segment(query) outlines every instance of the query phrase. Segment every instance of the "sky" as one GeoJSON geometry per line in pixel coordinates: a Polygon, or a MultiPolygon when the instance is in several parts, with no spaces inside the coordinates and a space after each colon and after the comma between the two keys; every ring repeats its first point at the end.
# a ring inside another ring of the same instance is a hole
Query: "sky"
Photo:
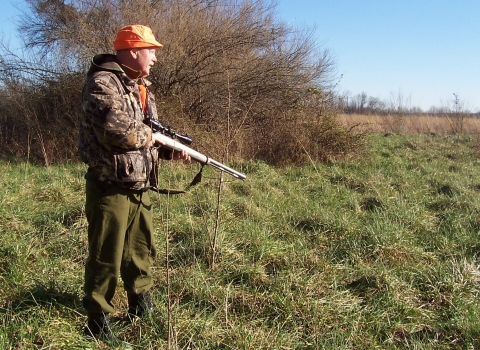
{"type": "Polygon", "coordinates": [[[336,74],[340,79],[338,89],[342,92],[349,91],[352,96],[364,92],[383,101],[390,101],[395,97],[402,96],[413,107],[419,107],[426,111],[431,107],[453,106],[455,93],[464,107],[472,111],[480,111],[480,0],[278,0],[277,12],[282,19],[296,28],[315,27],[315,36],[319,43],[330,50],[336,62],[336,74]]]}
{"type": "MultiPolygon", "coordinates": [[[[364,92],[368,95],[387,102],[400,96],[412,107],[419,107],[426,111],[432,106],[441,107],[452,106],[456,94],[464,107],[475,112],[480,111],[480,0],[276,0],[278,5],[276,11],[278,18],[298,29],[313,29],[316,40],[322,47],[329,50],[335,61],[335,72],[338,83],[337,92],[349,92],[351,96],[364,92]]],[[[15,24],[25,4],[24,0],[1,0],[0,5],[0,36],[14,47],[20,45],[15,24]]]]}

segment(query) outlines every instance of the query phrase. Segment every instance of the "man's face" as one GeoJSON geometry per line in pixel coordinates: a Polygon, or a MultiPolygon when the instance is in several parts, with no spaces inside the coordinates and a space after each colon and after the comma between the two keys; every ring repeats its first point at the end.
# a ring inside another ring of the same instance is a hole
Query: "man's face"
{"type": "Polygon", "coordinates": [[[142,72],[141,77],[147,76],[150,72],[150,68],[157,62],[156,55],[156,49],[152,48],[145,48],[141,49],[135,49],[136,53],[135,61],[136,63],[136,67],[131,67],[142,72]]]}

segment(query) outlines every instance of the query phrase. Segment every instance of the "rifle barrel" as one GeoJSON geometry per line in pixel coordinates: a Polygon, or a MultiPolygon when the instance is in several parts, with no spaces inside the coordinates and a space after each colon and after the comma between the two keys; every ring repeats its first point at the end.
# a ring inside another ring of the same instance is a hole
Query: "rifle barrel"
{"type": "Polygon", "coordinates": [[[161,136],[161,140],[164,144],[164,146],[173,150],[178,151],[186,151],[189,156],[194,160],[202,164],[206,165],[210,165],[220,170],[225,172],[234,177],[241,180],[246,180],[246,175],[235,170],[219,162],[214,160],[203,154],[194,150],[187,146],[161,133],[156,133],[161,136]]]}

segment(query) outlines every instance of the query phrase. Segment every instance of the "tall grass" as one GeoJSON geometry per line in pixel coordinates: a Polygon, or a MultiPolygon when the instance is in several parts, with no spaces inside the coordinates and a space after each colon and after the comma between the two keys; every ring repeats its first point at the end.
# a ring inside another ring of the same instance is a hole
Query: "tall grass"
{"type": "Polygon", "coordinates": [[[479,135],[480,131],[480,120],[477,115],[469,115],[461,113],[457,114],[433,115],[426,114],[416,115],[409,115],[400,113],[395,115],[341,114],[337,116],[340,123],[346,126],[354,126],[358,129],[372,133],[387,133],[420,134],[443,135],[462,133],[461,134],[479,135]]]}
{"type": "MultiPolygon", "coordinates": [[[[218,172],[206,168],[203,182],[182,196],[154,196],[157,242],[160,252],[154,271],[156,284],[153,290],[153,302],[158,312],[145,320],[129,325],[121,322],[126,310],[126,298],[120,287],[115,299],[114,328],[120,337],[143,349],[321,349],[409,348],[418,349],[480,348],[479,305],[480,277],[478,255],[480,248],[480,164],[478,160],[478,140],[472,136],[372,135],[369,139],[370,154],[359,161],[295,167],[274,168],[257,161],[232,165],[247,174],[247,180],[223,183],[221,202],[217,208],[218,172]],[[169,239],[169,261],[170,304],[167,297],[164,240],[169,239]],[[221,216],[215,243],[215,264],[209,264],[217,210],[221,216]],[[171,304],[172,334],[168,345],[167,308],[171,304]]],[[[85,219],[83,211],[84,167],[76,164],[45,168],[2,162],[0,168],[2,175],[0,197],[0,294],[0,349],[50,349],[105,348],[84,339],[82,331],[86,318],[81,307],[83,268],[87,252],[85,219]]],[[[165,187],[184,188],[194,174],[196,165],[168,164],[161,169],[165,187]]]]}

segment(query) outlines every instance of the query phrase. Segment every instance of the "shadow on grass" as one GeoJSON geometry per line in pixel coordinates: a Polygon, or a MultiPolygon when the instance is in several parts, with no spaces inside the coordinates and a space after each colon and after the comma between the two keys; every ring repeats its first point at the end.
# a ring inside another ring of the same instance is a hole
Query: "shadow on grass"
{"type": "Polygon", "coordinates": [[[20,312],[33,307],[51,306],[58,305],[65,306],[66,308],[75,310],[82,308],[82,303],[77,294],[69,291],[63,290],[52,283],[50,286],[38,284],[33,288],[27,291],[23,291],[15,300],[6,303],[4,307],[0,309],[0,314],[3,313],[20,312]]]}

